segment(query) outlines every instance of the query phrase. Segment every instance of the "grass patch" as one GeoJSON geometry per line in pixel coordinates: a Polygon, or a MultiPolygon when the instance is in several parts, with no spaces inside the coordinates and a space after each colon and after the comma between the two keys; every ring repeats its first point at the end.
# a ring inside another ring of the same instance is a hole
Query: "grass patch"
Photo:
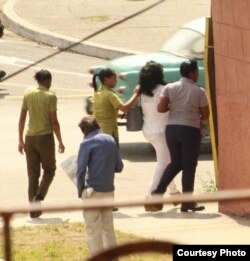
{"type": "MultiPolygon", "coordinates": [[[[18,228],[13,228],[12,234],[13,244],[12,252],[14,261],[78,261],[82,261],[89,256],[88,250],[86,245],[85,230],[83,223],[68,223],[70,224],[54,225],[27,226],[18,228]]],[[[168,261],[172,260],[170,256],[156,253],[149,253],[145,254],[132,255],[118,259],[121,261],[168,261]]],[[[127,234],[116,230],[116,233],[118,244],[122,244],[127,242],[131,242],[144,239],[131,234],[127,234]]],[[[1,235],[0,244],[0,258],[3,257],[3,233],[1,230],[0,237],[1,235]]]]}
{"type": "Polygon", "coordinates": [[[207,176],[208,177],[203,178],[199,177],[202,187],[205,193],[206,192],[214,192],[218,190],[216,183],[216,182],[212,177],[210,172],[206,172],[207,176]]]}

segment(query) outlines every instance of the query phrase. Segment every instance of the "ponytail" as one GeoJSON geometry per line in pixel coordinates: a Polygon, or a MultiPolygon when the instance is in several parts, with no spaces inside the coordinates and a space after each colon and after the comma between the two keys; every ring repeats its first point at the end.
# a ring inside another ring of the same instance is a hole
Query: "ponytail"
{"type": "Polygon", "coordinates": [[[98,86],[96,80],[97,76],[102,84],[103,84],[105,78],[109,78],[116,75],[115,71],[111,70],[113,69],[107,68],[106,69],[102,69],[99,73],[95,73],[92,78],[92,84],[95,92],[96,92],[98,88],[97,88],[98,86]]]}
{"type": "Polygon", "coordinates": [[[94,90],[95,93],[97,91],[97,87],[96,78],[100,76],[99,75],[98,73],[95,73],[92,78],[92,83],[94,90]]]}

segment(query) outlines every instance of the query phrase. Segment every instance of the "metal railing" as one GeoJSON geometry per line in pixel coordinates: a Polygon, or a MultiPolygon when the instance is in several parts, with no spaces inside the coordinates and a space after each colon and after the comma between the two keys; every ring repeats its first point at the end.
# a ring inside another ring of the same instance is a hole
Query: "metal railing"
{"type": "MultiPolygon", "coordinates": [[[[104,199],[98,200],[89,199],[83,203],[77,203],[50,205],[44,205],[34,204],[24,207],[10,207],[0,208],[0,215],[3,219],[4,224],[3,228],[4,244],[4,255],[5,261],[12,261],[12,252],[11,229],[10,222],[13,216],[17,214],[40,210],[47,212],[78,211],[76,210],[103,208],[110,208],[117,207],[122,208],[143,206],[147,205],[160,203],[167,204],[172,204],[188,202],[214,202],[250,199],[250,189],[244,189],[240,190],[217,191],[212,193],[205,193],[200,195],[184,194],[169,197],[157,196],[145,199],[123,200],[104,199]]],[[[131,253],[153,251],[151,250],[167,253],[172,253],[172,248],[173,242],[151,241],[142,241],[144,242],[139,242],[116,247],[112,249],[103,252],[96,256],[89,258],[88,261],[110,260],[110,259],[131,253]]]]}

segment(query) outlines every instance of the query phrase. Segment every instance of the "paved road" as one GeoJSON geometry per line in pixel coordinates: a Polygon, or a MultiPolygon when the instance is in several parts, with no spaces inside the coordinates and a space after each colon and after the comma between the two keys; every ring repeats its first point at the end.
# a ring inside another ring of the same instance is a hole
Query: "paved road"
{"type": "MultiPolygon", "coordinates": [[[[73,1],[61,0],[41,0],[37,1],[23,0],[11,0],[4,8],[4,21],[6,25],[17,33],[38,41],[46,43],[53,46],[64,46],[77,41],[107,26],[139,11],[158,1],[154,0],[141,1],[125,0],[98,0],[94,1],[90,0],[77,0],[73,1]],[[46,12],[41,12],[41,10],[46,10],[46,12]]],[[[82,46],[78,48],[78,52],[88,53],[98,57],[114,57],[122,54],[118,51],[125,53],[144,52],[159,50],[172,33],[183,24],[195,19],[205,16],[210,16],[210,0],[166,0],[159,5],[136,17],[120,24],[90,39],[82,46]]]]}
{"type": "MultiPolygon", "coordinates": [[[[12,78],[1,83],[1,88],[7,88],[11,98],[22,96],[25,89],[30,86],[34,85],[34,81],[33,76],[36,71],[42,68],[48,68],[53,74],[54,89],[61,98],[61,96],[74,97],[79,97],[81,100],[83,96],[86,96],[92,94],[92,90],[88,84],[91,79],[88,70],[91,66],[105,62],[101,59],[70,53],[62,53],[12,78]]],[[[0,57],[0,68],[10,74],[24,68],[34,62],[55,52],[55,50],[49,47],[40,45],[36,43],[25,40],[6,30],[4,38],[0,40],[0,46],[1,50],[0,57]]]]}

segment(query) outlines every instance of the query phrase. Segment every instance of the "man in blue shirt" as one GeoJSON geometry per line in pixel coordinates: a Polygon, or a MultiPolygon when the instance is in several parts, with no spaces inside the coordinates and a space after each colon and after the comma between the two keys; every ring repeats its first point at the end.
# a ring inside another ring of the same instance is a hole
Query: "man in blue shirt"
{"type": "MultiPolygon", "coordinates": [[[[105,134],[101,131],[97,122],[93,116],[88,116],[83,118],[79,124],[79,126],[84,135],[84,138],[80,145],[77,161],[77,182],[78,196],[84,200],[89,198],[93,199],[114,198],[114,178],[115,172],[121,172],[123,168],[123,163],[121,159],[114,139],[111,135],[105,134]]],[[[101,209],[84,210],[83,213],[86,227],[87,241],[89,250],[92,255],[102,251],[103,249],[111,247],[115,245],[116,241],[114,229],[112,208],[99,208],[101,209]]]]}

